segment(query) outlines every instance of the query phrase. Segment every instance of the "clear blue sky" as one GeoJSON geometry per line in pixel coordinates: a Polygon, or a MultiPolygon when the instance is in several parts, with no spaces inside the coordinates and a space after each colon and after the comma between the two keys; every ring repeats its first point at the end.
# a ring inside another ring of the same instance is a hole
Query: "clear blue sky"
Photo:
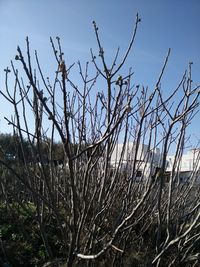
{"type": "MultiPolygon", "coordinates": [[[[200,84],[200,0],[101,0],[0,0],[0,83],[1,89],[3,88],[4,68],[9,65],[9,61],[15,57],[17,44],[23,48],[25,43],[25,37],[29,36],[32,49],[37,49],[43,63],[45,65],[51,64],[49,60],[51,56],[51,47],[49,41],[49,37],[61,36],[64,51],[66,60],[69,64],[79,59],[82,61],[88,60],[90,53],[89,51],[91,47],[96,48],[95,37],[93,31],[92,21],[95,20],[99,27],[108,57],[113,56],[116,48],[120,46],[122,52],[126,48],[127,44],[130,39],[132,29],[137,11],[142,19],[138,32],[134,48],[127,63],[127,68],[132,66],[135,72],[134,78],[136,82],[144,85],[148,85],[153,88],[159,73],[168,48],[172,49],[170,60],[163,82],[163,86],[166,92],[170,92],[176,85],[187,66],[189,61],[193,61],[193,79],[195,84],[200,84]]],[[[1,133],[9,130],[3,119],[4,114],[9,114],[10,110],[1,97],[0,98],[1,103],[0,107],[1,111],[0,118],[1,122],[0,129],[1,133]]],[[[198,115],[192,128],[191,133],[195,133],[199,138],[200,126],[199,120],[200,115],[198,115]]]]}

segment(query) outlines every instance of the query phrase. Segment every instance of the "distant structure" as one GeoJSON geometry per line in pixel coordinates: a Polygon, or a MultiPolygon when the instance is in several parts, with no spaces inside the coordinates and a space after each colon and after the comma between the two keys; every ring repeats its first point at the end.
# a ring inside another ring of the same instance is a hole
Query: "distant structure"
{"type": "Polygon", "coordinates": [[[116,145],[113,150],[111,157],[111,166],[113,169],[120,168],[119,172],[120,171],[131,173],[132,170],[135,162],[135,169],[133,174],[134,178],[138,181],[143,180],[145,180],[152,176],[155,172],[156,168],[158,168],[160,164],[160,160],[161,156],[159,148],[150,149],[148,145],[143,144],[139,144],[138,148],[136,150],[136,143],[132,142],[128,142],[130,143],[122,144],[116,144],[116,145]]]}
{"type": "MultiPolygon", "coordinates": [[[[138,149],[136,149],[136,145],[133,141],[125,144],[116,144],[112,152],[110,164],[113,169],[119,168],[119,172],[124,172],[130,174],[132,171],[134,166],[134,172],[132,173],[133,177],[131,177],[137,181],[140,181],[148,179],[154,175],[157,169],[161,168],[162,155],[159,148],[155,148],[151,149],[148,145],[143,144],[139,144],[138,149]],[[135,167],[134,165],[135,161],[135,167]]],[[[200,183],[200,148],[190,150],[185,154],[183,154],[180,161],[175,161],[175,155],[169,156],[167,158],[167,166],[164,174],[165,178],[165,182],[168,182],[173,171],[175,176],[174,177],[175,182],[186,183],[191,182],[195,183],[200,183]]]]}
{"type": "Polygon", "coordinates": [[[177,179],[178,178],[180,182],[185,183],[190,181],[190,182],[194,181],[196,183],[200,183],[200,148],[196,149],[192,149],[190,150],[185,154],[183,154],[179,165],[175,162],[175,156],[169,156],[167,159],[168,163],[167,170],[166,170],[169,175],[173,170],[173,168],[176,168],[176,173],[178,173],[177,179]]]}

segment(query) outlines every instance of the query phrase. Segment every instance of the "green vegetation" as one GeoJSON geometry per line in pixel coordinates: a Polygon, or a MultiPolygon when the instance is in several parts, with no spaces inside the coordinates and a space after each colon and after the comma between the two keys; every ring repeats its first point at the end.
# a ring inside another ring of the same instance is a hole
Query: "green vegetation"
{"type": "MultiPolygon", "coordinates": [[[[42,266],[42,264],[48,261],[48,257],[43,242],[41,238],[39,227],[37,223],[36,216],[36,208],[33,203],[22,203],[20,206],[19,203],[6,204],[2,202],[0,206],[0,221],[1,243],[0,255],[1,261],[5,262],[9,262],[12,266],[42,266]]],[[[59,241],[60,239],[58,231],[57,233],[56,221],[51,218],[51,220],[45,222],[45,226],[48,240],[54,251],[54,256],[59,258],[63,256],[62,245],[59,241]]]]}

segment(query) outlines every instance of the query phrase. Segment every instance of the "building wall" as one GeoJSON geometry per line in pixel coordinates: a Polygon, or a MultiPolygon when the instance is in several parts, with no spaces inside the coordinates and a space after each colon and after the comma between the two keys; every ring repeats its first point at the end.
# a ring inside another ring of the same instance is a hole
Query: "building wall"
{"type": "MultiPolygon", "coordinates": [[[[142,177],[146,179],[153,173],[155,168],[159,166],[160,156],[160,150],[157,148],[153,150],[149,151],[148,145],[140,144],[138,148],[136,159],[136,167],[137,173],[142,175],[142,177]]],[[[135,157],[136,150],[136,146],[135,143],[130,142],[125,145],[125,147],[121,144],[117,144],[114,149],[111,156],[111,164],[113,168],[116,168],[119,164],[121,160],[121,170],[129,172],[131,171],[135,157]]]]}
{"type": "MultiPolygon", "coordinates": [[[[183,154],[180,162],[179,173],[179,177],[181,182],[186,182],[193,179],[197,181],[195,182],[200,182],[199,169],[200,171],[200,149],[191,149],[193,150],[189,150],[186,154],[183,154]]],[[[178,162],[175,162],[175,157],[174,155],[167,158],[168,162],[167,172],[171,172],[176,163],[178,162]]]]}

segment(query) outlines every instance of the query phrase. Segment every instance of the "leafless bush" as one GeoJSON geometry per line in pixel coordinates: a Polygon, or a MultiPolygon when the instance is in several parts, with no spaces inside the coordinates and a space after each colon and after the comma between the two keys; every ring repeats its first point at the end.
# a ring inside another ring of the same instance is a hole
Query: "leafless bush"
{"type": "MultiPolygon", "coordinates": [[[[91,49],[91,63],[87,62],[84,66],[80,63],[68,66],[61,47],[60,38],[50,39],[55,59],[55,73],[48,79],[43,72],[37,52],[35,52],[35,65],[31,56],[28,37],[26,40],[27,56],[18,47],[16,57],[17,63],[11,62],[11,69],[6,69],[5,91],[0,92],[14,108],[14,114],[11,119],[5,118],[12,127],[22,154],[18,167],[1,160],[2,164],[11,172],[21,189],[22,196],[18,196],[17,188],[13,187],[10,193],[22,206],[24,199],[33,202],[37,209],[37,221],[44,244],[50,259],[54,256],[46,234],[46,219],[50,217],[55,218],[57,230],[60,234],[68,266],[79,264],[95,266],[107,263],[111,266],[127,266],[131,263],[140,266],[173,266],[187,262],[199,247],[200,206],[198,188],[194,186],[198,168],[199,157],[187,185],[179,183],[180,163],[185,147],[186,131],[198,109],[199,87],[193,87],[191,72],[191,63],[174,90],[167,97],[162,94],[161,80],[170,55],[170,49],[168,52],[156,84],[152,90],[139,85],[133,85],[131,80],[133,73],[131,69],[124,75],[120,75],[134,42],[140,19],[137,15],[130,44],[121,60],[118,49],[111,65],[107,65],[104,49],[100,39],[98,28],[94,21],[94,27],[99,53],[98,57],[91,49]],[[172,170],[166,179],[167,156],[172,147],[176,149],[172,170]],[[79,74],[81,81],[78,86],[72,78],[75,71],[79,74]],[[24,146],[24,140],[28,141],[29,160],[27,157],[24,146]],[[16,63],[23,67],[23,79],[16,67],[16,63]],[[9,81],[10,71],[15,79],[12,87],[9,81]],[[59,155],[54,151],[59,140],[59,155]],[[161,152],[158,157],[157,150],[161,152]]],[[[198,261],[198,255],[192,258],[193,262],[198,261]]],[[[2,186],[5,180],[1,178],[2,186]]]]}

